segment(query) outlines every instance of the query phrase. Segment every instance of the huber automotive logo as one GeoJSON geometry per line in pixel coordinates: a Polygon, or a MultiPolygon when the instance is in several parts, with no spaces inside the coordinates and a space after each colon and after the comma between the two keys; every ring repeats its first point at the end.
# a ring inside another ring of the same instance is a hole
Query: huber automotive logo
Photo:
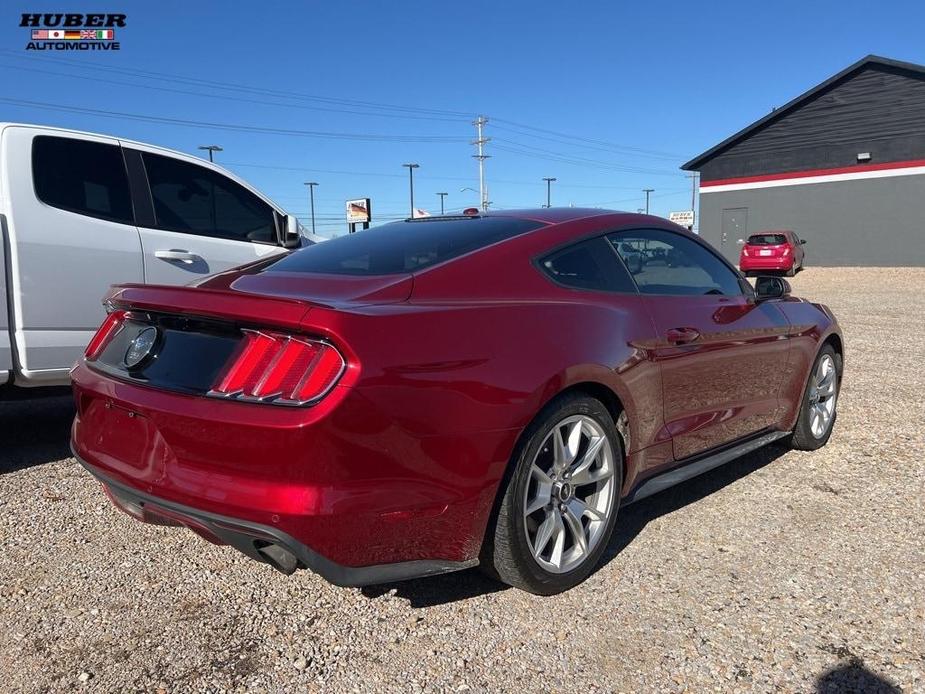
{"type": "Polygon", "coordinates": [[[126,24],[126,14],[22,13],[20,27],[30,28],[31,38],[25,50],[120,50],[120,44],[116,39],[116,28],[124,28],[126,24]]]}

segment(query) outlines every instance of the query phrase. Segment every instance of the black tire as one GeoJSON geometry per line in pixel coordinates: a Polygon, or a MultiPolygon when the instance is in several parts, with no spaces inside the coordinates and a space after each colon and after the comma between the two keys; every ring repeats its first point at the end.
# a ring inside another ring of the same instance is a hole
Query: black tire
{"type": "Polygon", "coordinates": [[[837,403],[841,384],[842,370],[843,366],[841,357],[830,344],[826,344],[819,352],[813,363],[802,398],[800,411],[795,428],[789,440],[789,445],[796,450],[811,451],[826,445],[833,431],[837,418],[837,403]],[[814,435],[812,429],[812,406],[811,397],[815,375],[820,362],[827,357],[833,360],[836,374],[833,410],[830,421],[827,428],[821,436],[814,435]]]}
{"type": "Polygon", "coordinates": [[[525,432],[511,462],[512,471],[500,493],[501,497],[493,527],[489,528],[482,557],[482,564],[487,573],[507,584],[538,595],[552,595],[569,589],[582,582],[596,567],[610,540],[618,513],[623,476],[623,451],[620,438],[611,415],[599,400],[580,394],[567,394],[552,401],[544,408],[525,432]],[[524,510],[526,485],[530,484],[531,468],[540,448],[554,427],[568,418],[577,415],[583,415],[594,420],[604,433],[611,448],[613,465],[611,513],[606,519],[595,544],[577,567],[565,573],[557,573],[546,570],[535,560],[528,544],[524,510]]]}

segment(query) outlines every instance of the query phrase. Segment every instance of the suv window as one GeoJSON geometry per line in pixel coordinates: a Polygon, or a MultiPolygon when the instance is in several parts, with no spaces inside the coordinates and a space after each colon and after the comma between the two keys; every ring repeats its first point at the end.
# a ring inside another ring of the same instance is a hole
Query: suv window
{"type": "Polygon", "coordinates": [[[542,259],[540,266],[547,275],[558,283],[571,287],[591,290],[635,293],[636,289],[631,278],[617,258],[611,246],[605,238],[599,237],[578,243],[560,250],[542,259]]]}
{"type": "Polygon", "coordinates": [[[717,255],[699,243],[674,232],[656,229],[621,232],[607,237],[623,260],[633,277],[640,292],[646,294],[675,295],[718,295],[737,296],[744,294],[738,275],[723,262],[717,255]]]}
{"type": "Polygon", "coordinates": [[[209,169],[168,157],[146,152],[142,155],[153,200],[157,228],[211,237],[254,242],[277,243],[273,208],[248,190],[224,176],[209,169]]]}
{"type": "Polygon", "coordinates": [[[32,164],[34,189],[39,200],[54,207],[89,216],[127,224],[134,224],[128,180],[121,150],[118,145],[52,136],[38,136],[33,139],[32,152],[32,164]]]}
{"type": "Polygon", "coordinates": [[[378,275],[412,272],[541,227],[542,223],[527,220],[499,217],[473,217],[395,222],[353,234],[338,237],[300,250],[282,258],[269,268],[275,271],[353,275],[378,275]]]}

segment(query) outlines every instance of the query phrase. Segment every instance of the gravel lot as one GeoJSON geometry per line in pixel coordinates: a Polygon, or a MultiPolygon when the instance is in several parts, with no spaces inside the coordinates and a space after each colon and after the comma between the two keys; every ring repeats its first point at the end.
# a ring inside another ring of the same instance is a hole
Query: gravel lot
{"type": "Polygon", "coordinates": [[[67,398],[0,405],[0,684],[4,691],[435,691],[925,691],[925,366],[925,269],[809,269],[793,281],[795,293],[828,303],[840,318],[847,344],[846,379],[832,442],[816,454],[771,447],[623,510],[604,565],[587,583],[561,596],[543,599],[494,584],[475,571],[369,589],[338,589],[305,571],[288,578],[183,530],[141,525],[114,509],[66,450],[71,407],[67,398]]]}

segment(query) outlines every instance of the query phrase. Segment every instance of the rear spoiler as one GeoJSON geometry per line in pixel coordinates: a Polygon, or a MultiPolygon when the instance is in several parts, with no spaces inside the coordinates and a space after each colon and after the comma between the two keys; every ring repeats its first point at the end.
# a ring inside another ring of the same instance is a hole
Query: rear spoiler
{"type": "Polygon", "coordinates": [[[128,309],[231,320],[238,322],[252,322],[256,324],[270,324],[299,331],[304,319],[312,307],[304,302],[286,298],[268,297],[225,290],[216,290],[199,287],[184,287],[137,284],[114,285],[104,298],[103,303],[114,308],[128,309]]]}

